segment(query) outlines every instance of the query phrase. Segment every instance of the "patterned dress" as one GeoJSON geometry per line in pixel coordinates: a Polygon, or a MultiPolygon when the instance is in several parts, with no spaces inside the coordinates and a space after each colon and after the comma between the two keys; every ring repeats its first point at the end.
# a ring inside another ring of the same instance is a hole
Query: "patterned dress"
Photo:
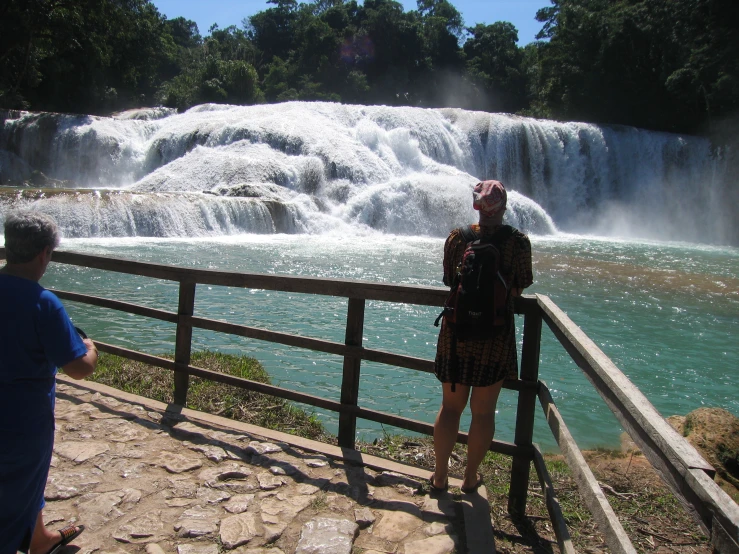
{"type": "MultiPolygon", "coordinates": [[[[503,379],[516,379],[518,374],[513,299],[509,296],[506,309],[508,316],[508,322],[505,329],[490,338],[473,340],[464,340],[456,338],[452,330],[443,319],[438,341],[435,368],[436,377],[443,383],[457,383],[468,386],[483,387],[492,385],[503,379]]],[[[501,272],[513,288],[523,289],[531,285],[533,281],[531,247],[528,237],[512,227],[502,244],[495,243],[501,251],[501,272]]],[[[452,286],[457,269],[467,245],[459,228],[450,232],[444,247],[444,285],[452,286]]],[[[491,230],[485,227],[482,238],[491,238],[495,242],[494,236],[502,227],[491,230]]],[[[475,232],[480,236],[481,230],[479,225],[472,225],[475,232]]]]}

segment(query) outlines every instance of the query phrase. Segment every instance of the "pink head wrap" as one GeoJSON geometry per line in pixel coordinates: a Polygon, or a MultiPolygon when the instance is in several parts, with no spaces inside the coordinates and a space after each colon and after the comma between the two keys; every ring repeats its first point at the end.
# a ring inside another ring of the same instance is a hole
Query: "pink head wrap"
{"type": "Polygon", "coordinates": [[[485,216],[493,216],[505,210],[507,202],[507,193],[502,183],[495,180],[481,181],[473,188],[473,208],[479,211],[485,216]]]}

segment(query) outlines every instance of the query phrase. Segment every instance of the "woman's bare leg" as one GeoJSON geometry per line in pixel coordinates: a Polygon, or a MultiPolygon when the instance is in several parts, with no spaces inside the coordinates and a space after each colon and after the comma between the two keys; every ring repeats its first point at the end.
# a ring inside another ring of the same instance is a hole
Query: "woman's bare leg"
{"type": "Polygon", "coordinates": [[[470,387],[458,384],[454,387],[456,392],[452,392],[450,383],[443,383],[443,395],[442,404],[435,421],[434,430],[435,470],[433,476],[433,485],[440,488],[445,486],[448,476],[448,462],[457,438],[461,415],[467,403],[470,387]]]}
{"type": "Polygon", "coordinates": [[[503,384],[502,380],[488,387],[473,387],[470,404],[472,415],[468,441],[468,447],[467,464],[464,477],[463,487],[468,488],[473,487],[477,481],[477,471],[488,450],[494,435],[495,425],[495,411],[499,394],[503,384]]]}

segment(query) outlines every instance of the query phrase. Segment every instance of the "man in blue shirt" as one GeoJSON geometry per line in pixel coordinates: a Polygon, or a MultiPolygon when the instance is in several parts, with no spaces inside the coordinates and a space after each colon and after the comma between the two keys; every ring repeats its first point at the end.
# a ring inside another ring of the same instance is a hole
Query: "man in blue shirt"
{"type": "Polygon", "coordinates": [[[43,521],[44,493],[54,442],[55,375],[58,367],[73,379],[82,379],[92,374],[97,362],[97,349],[90,339],[81,339],[59,299],[38,283],[51,259],[52,251],[59,245],[59,232],[53,219],[43,213],[27,211],[7,214],[4,224],[6,265],[0,269],[0,554],[15,554],[19,551],[34,554],[52,554],[68,543],[82,531],[83,526],[71,526],[59,531],[46,530],[43,521]]]}

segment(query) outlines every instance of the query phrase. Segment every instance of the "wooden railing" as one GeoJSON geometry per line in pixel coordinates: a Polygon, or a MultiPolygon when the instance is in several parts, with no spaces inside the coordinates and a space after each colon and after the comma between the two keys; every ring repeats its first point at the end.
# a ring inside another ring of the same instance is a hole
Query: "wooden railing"
{"type": "MultiPolygon", "coordinates": [[[[174,403],[185,406],[190,375],[192,375],[339,412],[338,441],[341,447],[354,448],[357,417],[425,434],[433,434],[432,424],[361,407],[358,399],[362,360],[432,373],[434,361],[362,347],[366,300],[434,306],[442,306],[448,291],[441,288],[329,279],[203,270],[64,252],[54,252],[54,262],[179,282],[179,299],[176,313],[69,291],[54,291],[60,298],[152,318],[176,324],[175,361],[96,341],[99,350],[174,371],[174,403]],[[338,401],[219,373],[190,365],[193,327],[343,356],[341,395],[338,401]],[[348,299],[344,343],[340,343],[229,323],[195,316],[196,285],[214,285],[344,297],[348,299]]],[[[537,398],[583,497],[605,536],[609,548],[615,552],[636,552],[566,426],[545,383],[539,379],[539,359],[542,323],[546,323],[663,479],[711,539],[714,548],[721,552],[739,552],[739,507],[712,481],[716,471],[667,423],[646,398],[607,357],[547,296],[529,294],[515,300],[515,312],[524,316],[523,345],[519,380],[506,380],[504,387],[519,392],[514,443],[492,440],[490,450],[513,457],[508,506],[510,514],[519,517],[525,515],[530,467],[534,463],[561,552],[575,552],[539,447],[532,441],[537,398]]],[[[459,433],[458,442],[467,443],[467,433],[459,433]]],[[[6,252],[0,247],[0,260],[6,252]]]]}

